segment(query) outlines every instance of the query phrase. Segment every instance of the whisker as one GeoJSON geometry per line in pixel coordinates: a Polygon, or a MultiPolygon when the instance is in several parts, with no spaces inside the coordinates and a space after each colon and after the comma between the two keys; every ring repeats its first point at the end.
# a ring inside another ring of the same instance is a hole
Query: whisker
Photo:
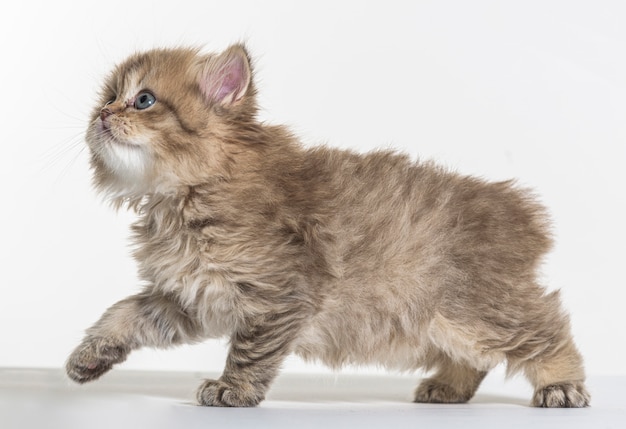
{"type": "Polygon", "coordinates": [[[78,159],[84,152],[86,148],[85,146],[82,146],[70,160],[66,164],[61,170],[57,178],[56,177],[55,183],[57,183],[67,175],[78,159]]]}
{"type": "Polygon", "coordinates": [[[64,178],[75,164],[79,157],[83,155],[86,148],[84,140],[84,132],[81,132],[69,137],[57,144],[53,145],[39,155],[38,160],[40,167],[40,172],[56,170],[57,172],[54,182],[57,182],[64,178]]]}

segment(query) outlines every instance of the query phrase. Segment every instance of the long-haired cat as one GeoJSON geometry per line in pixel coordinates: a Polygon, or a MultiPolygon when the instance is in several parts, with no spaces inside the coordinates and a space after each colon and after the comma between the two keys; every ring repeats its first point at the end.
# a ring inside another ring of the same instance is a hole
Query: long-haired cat
{"type": "Polygon", "coordinates": [[[375,364],[406,371],[421,368],[435,371],[415,391],[415,402],[468,402],[489,370],[506,360],[509,372],[523,371],[536,390],[531,404],[542,407],[585,407],[589,402],[582,360],[572,340],[567,314],[561,309],[558,293],[547,294],[537,282],[537,267],[551,245],[547,215],[531,194],[510,182],[492,183],[455,174],[430,163],[416,162],[399,153],[380,151],[364,154],[322,147],[305,150],[285,128],[258,122],[251,63],[244,47],[236,44],[220,54],[205,55],[194,49],[162,49],[134,55],[117,67],[107,80],[87,133],[96,188],[116,204],[137,210],[138,220],[132,227],[143,291],[111,306],[91,328],[67,361],[67,375],[79,383],[95,380],[140,347],[168,347],[223,336],[230,338],[230,352],[221,378],[204,381],[197,392],[198,403],[209,406],[253,406],[260,403],[290,352],[337,368],[345,364],[375,364]]]}

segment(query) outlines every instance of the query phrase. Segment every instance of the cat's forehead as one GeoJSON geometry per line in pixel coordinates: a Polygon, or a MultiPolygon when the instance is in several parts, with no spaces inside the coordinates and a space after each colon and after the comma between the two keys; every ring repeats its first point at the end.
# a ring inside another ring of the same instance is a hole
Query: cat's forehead
{"type": "Polygon", "coordinates": [[[116,91],[118,96],[122,96],[125,98],[127,98],[137,93],[137,92],[144,84],[145,76],[138,71],[128,71],[123,74],[118,74],[117,77],[115,87],[116,85],[116,91]]]}
{"type": "Polygon", "coordinates": [[[184,79],[193,64],[197,62],[196,57],[196,52],[192,50],[184,50],[156,50],[134,55],[126,61],[118,66],[116,73],[118,90],[122,90],[132,93],[151,84],[162,83],[172,79],[179,80],[184,79]]]}
{"type": "Polygon", "coordinates": [[[128,95],[135,94],[141,87],[145,86],[146,82],[151,74],[154,72],[154,63],[145,55],[141,56],[134,56],[118,66],[114,73],[114,78],[116,90],[119,95],[128,95]]]}

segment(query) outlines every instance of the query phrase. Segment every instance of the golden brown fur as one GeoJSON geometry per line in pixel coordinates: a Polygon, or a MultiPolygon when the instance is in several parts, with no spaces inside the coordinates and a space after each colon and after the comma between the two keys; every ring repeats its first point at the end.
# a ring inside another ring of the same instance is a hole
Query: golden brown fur
{"type": "Polygon", "coordinates": [[[323,147],[305,149],[283,128],[258,123],[250,62],[243,46],[233,46],[220,55],[204,55],[192,49],[156,50],[132,56],[110,74],[87,134],[96,186],[118,206],[128,205],[140,214],[133,231],[143,291],[112,306],[92,328],[66,363],[69,376],[80,383],[95,379],[142,346],[165,347],[228,335],[232,343],[222,378],[204,382],[197,394],[202,405],[251,406],[260,403],[286,355],[293,353],[337,367],[347,364],[378,364],[403,370],[432,369],[436,372],[419,386],[414,397],[417,402],[465,402],[472,397],[486,373],[501,361],[508,361],[509,371],[523,371],[535,387],[534,406],[579,407],[588,405],[582,360],[572,340],[567,316],[561,309],[557,293],[546,294],[536,279],[538,264],[551,245],[546,213],[529,192],[509,182],[493,183],[452,173],[429,163],[414,162],[404,155],[385,151],[362,154],[323,147]]]}

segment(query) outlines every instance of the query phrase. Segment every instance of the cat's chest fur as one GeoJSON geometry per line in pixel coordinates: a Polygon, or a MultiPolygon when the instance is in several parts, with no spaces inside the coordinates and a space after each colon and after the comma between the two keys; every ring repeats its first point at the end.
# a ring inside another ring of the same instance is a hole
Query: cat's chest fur
{"type": "Polygon", "coordinates": [[[231,334],[236,329],[237,319],[235,309],[238,305],[239,298],[234,279],[227,263],[217,250],[220,248],[210,236],[202,236],[203,225],[191,225],[185,217],[184,201],[179,199],[155,199],[143,205],[140,218],[133,226],[134,238],[136,246],[134,255],[139,265],[139,274],[142,280],[148,283],[148,287],[175,298],[184,310],[193,315],[204,326],[206,333],[213,337],[218,337],[231,334]]]}

